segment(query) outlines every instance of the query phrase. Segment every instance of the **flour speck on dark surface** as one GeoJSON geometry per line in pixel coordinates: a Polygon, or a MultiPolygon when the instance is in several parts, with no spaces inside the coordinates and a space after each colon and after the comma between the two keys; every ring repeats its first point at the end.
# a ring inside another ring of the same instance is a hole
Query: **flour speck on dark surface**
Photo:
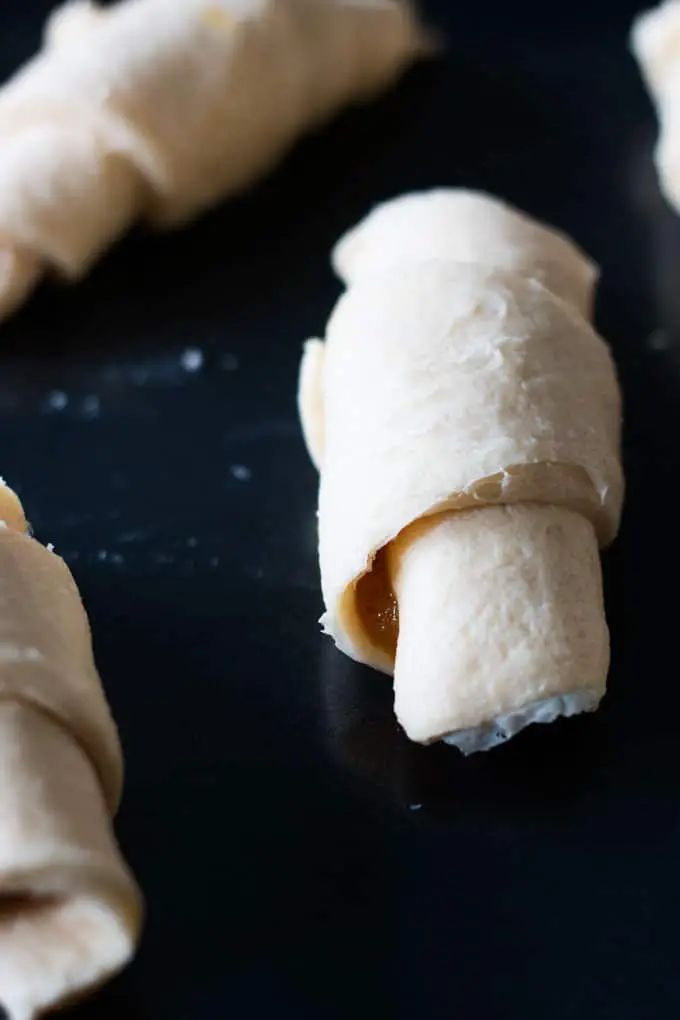
{"type": "MultiPolygon", "coordinates": [[[[46,283],[18,316],[2,325],[0,392],[1,473],[20,495],[38,538],[52,541],[74,572],[91,619],[97,660],[126,753],[126,790],[116,825],[121,845],[147,897],[148,919],[138,958],[115,982],[63,1016],[91,1020],[211,1020],[231,1015],[286,1020],[493,1018],[501,1015],[524,1020],[630,1020],[677,1016],[680,1000],[675,907],[680,840],[679,686],[674,673],[677,610],[672,581],[680,571],[675,496],[680,469],[680,221],[659,196],[651,160],[657,124],[627,43],[637,4],[625,0],[556,5],[530,0],[468,4],[431,0],[423,9],[449,41],[445,57],[413,69],[384,99],[347,113],[297,146],[275,174],[186,229],[157,238],[141,228],[115,247],[77,288],[46,283]],[[567,232],[602,266],[595,322],[614,350],[626,404],[624,453],[628,492],[622,535],[604,558],[607,613],[613,639],[609,692],[598,714],[528,731],[505,748],[466,760],[451,748],[410,746],[393,719],[390,681],[343,658],[320,632],[321,599],[316,556],[316,477],[301,439],[294,397],[302,342],[319,334],[341,289],[328,260],[334,241],[376,203],[404,192],[438,185],[487,190],[567,232]]],[[[8,74],[36,48],[49,0],[4,0],[0,10],[0,73],[8,74]]]]}

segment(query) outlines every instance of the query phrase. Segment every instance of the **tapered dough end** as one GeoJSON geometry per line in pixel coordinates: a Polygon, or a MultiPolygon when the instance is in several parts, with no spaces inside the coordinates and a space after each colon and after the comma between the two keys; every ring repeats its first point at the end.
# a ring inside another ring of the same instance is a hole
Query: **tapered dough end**
{"type": "Polygon", "coordinates": [[[76,1000],[111,977],[130,961],[138,941],[142,918],[142,898],[114,840],[100,784],[87,758],[65,730],[41,712],[18,702],[1,702],[0,715],[0,1000],[11,1020],[31,1020],[46,1010],[76,1000]]]}
{"type": "Polygon", "coordinates": [[[661,191],[670,204],[680,211],[680,133],[676,124],[680,107],[680,1],[669,0],[656,8],[645,12],[635,20],[631,34],[631,49],[637,60],[644,80],[658,109],[661,128],[655,151],[655,159],[661,191]]]}
{"type": "Polygon", "coordinates": [[[680,2],[676,0],[669,0],[657,7],[639,14],[633,24],[630,40],[631,49],[637,60],[648,87],[657,100],[680,62],[680,2]]]}
{"type": "Polygon", "coordinates": [[[469,189],[439,189],[406,194],[378,205],[356,226],[350,229],[337,243],[332,254],[332,265],[346,286],[369,274],[433,259],[481,264],[539,280],[551,292],[577,308],[587,319],[591,315],[594,289],[599,275],[598,266],[564,233],[526,215],[508,203],[485,193],[469,189]]]}
{"type": "Polygon", "coordinates": [[[522,505],[479,508],[420,521],[404,532],[388,551],[388,565],[399,607],[399,626],[394,678],[396,715],[411,740],[424,743],[445,739],[467,752],[486,749],[511,737],[531,723],[595,709],[604,695],[609,661],[609,636],[605,619],[598,545],[593,526],[581,515],[556,506],[522,505]]]}
{"type": "Polygon", "coordinates": [[[6,319],[23,304],[40,279],[43,269],[42,260],[36,255],[10,242],[0,241],[0,321],[6,319]]]}
{"type": "Polygon", "coordinates": [[[105,124],[97,130],[84,122],[85,115],[76,111],[70,120],[62,115],[43,120],[11,116],[0,124],[0,221],[4,235],[12,238],[16,246],[14,278],[17,291],[23,278],[18,273],[32,271],[35,264],[50,266],[67,279],[76,280],[86,272],[92,263],[134,220],[144,201],[145,187],[140,173],[124,155],[115,151],[121,140],[114,137],[105,124]],[[33,254],[40,251],[40,263],[33,254]]]}
{"type": "Polygon", "coordinates": [[[323,453],[324,431],[323,406],[323,375],[325,346],[323,340],[311,339],[305,343],[299,371],[297,399],[298,412],[304,439],[310,458],[317,470],[320,470],[323,453]]]}
{"type": "Polygon", "coordinates": [[[59,6],[49,15],[44,28],[44,38],[47,45],[54,47],[76,43],[86,37],[90,30],[100,24],[106,12],[106,8],[87,0],[67,0],[67,2],[59,6]]]}

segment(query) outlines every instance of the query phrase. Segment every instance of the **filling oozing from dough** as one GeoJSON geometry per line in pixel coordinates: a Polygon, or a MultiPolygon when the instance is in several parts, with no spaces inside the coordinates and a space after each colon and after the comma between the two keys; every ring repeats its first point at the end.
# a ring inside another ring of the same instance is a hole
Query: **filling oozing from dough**
{"type": "Polygon", "coordinates": [[[354,590],[355,623],[364,629],[362,636],[394,669],[396,714],[409,737],[423,743],[444,739],[468,753],[500,744],[530,724],[595,709],[603,695],[609,659],[608,633],[603,613],[597,537],[590,521],[570,509],[528,503],[444,512],[417,520],[375,556],[371,570],[360,579],[354,590]]]}
{"type": "Polygon", "coordinates": [[[394,592],[388,568],[387,546],[377,552],[370,569],[359,578],[354,589],[354,596],[358,622],[366,639],[370,644],[388,656],[393,664],[395,658],[399,629],[399,617],[398,602],[394,592]]]}

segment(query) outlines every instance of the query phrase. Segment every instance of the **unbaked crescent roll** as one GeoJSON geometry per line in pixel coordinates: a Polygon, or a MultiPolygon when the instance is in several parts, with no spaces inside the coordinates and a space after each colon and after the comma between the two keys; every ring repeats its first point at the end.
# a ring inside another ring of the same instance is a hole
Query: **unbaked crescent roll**
{"type": "Polygon", "coordinates": [[[89,626],[76,585],[64,561],[28,536],[21,503],[3,483],[0,493],[0,685],[0,1003],[12,1020],[29,1020],[47,1010],[78,998],[116,973],[131,959],[138,939],[142,912],[140,893],[116,843],[110,822],[121,795],[122,759],[118,737],[93,660],[89,626]]]}
{"type": "Polygon", "coordinates": [[[101,253],[140,216],[165,228],[181,225],[219,199],[245,188],[278,161],[301,133],[321,123],[346,104],[370,99],[387,86],[411,63],[433,45],[407,0],[121,0],[113,7],[100,7],[86,0],[74,0],[56,12],[47,25],[43,50],[0,89],[0,318],[19,306],[45,270],[51,267],[67,279],[78,279],[101,253]]]}
{"type": "Polygon", "coordinates": [[[669,202],[680,212],[680,2],[676,0],[667,0],[658,7],[641,14],[634,23],[631,38],[631,48],[638,62],[642,75],[657,109],[660,128],[655,154],[655,158],[661,189],[669,202]]]}
{"type": "Polygon", "coordinates": [[[348,288],[331,315],[324,341],[308,341],[302,361],[298,399],[304,434],[313,460],[320,469],[319,542],[325,629],[347,655],[394,675],[396,713],[410,738],[425,743],[443,738],[467,751],[491,747],[530,723],[595,708],[604,694],[609,656],[598,548],[614,539],[619,525],[624,487],[620,456],[621,399],[612,355],[583,315],[591,307],[595,268],[570,240],[488,196],[463,191],[440,191],[403,197],[380,207],[340,241],[332,257],[348,288]]]}

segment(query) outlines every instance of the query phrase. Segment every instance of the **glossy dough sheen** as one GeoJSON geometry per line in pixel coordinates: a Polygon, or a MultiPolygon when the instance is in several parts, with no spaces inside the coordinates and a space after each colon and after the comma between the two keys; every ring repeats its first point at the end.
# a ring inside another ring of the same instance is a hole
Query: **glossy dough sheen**
{"type": "Polygon", "coordinates": [[[103,9],[84,0],[75,0],[57,11],[48,23],[43,50],[0,89],[0,316],[8,314],[23,301],[44,270],[51,266],[67,278],[77,278],[137,217],[144,216],[160,228],[180,225],[221,198],[243,189],[272,166],[303,131],[313,128],[348,103],[367,100],[389,85],[412,61],[432,46],[406,0],[124,0],[103,9]]]}
{"type": "MultiPolygon", "coordinates": [[[[325,346],[315,340],[306,346],[300,378],[299,404],[310,453],[320,468],[319,543],[326,630],[348,655],[395,675],[396,712],[410,737],[424,742],[478,727],[479,747],[492,745],[487,730],[503,716],[532,721],[528,705],[542,705],[535,719],[596,707],[604,691],[609,656],[596,545],[610,542],[618,530],[624,483],[619,457],[621,400],[610,350],[585,319],[596,271],[572,242],[489,197],[468,192],[442,191],[401,198],[378,208],[337,244],[333,261],[349,286],[328,323],[325,346]],[[477,606],[479,627],[464,622],[472,605],[477,606]],[[373,618],[382,611],[387,624],[376,631],[373,618]],[[536,577],[527,576],[528,563],[535,564],[536,577]]],[[[468,734],[460,745],[476,749],[468,734]]]]}
{"type": "Polygon", "coordinates": [[[656,105],[660,123],[660,132],[655,154],[655,158],[661,187],[668,201],[680,212],[680,0],[668,0],[658,7],[640,15],[634,23],[631,39],[631,46],[653,100],[656,105]]]}
{"type": "Polygon", "coordinates": [[[5,521],[0,531],[0,1001],[12,1020],[29,1020],[43,1011],[80,996],[117,972],[129,961],[135,949],[141,922],[141,896],[116,844],[110,823],[122,786],[122,756],[117,734],[93,660],[89,625],[75,584],[64,561],[23,533],[26,525],[18,498],[4,486],[0,490],[0,513],[5,521]]]}

